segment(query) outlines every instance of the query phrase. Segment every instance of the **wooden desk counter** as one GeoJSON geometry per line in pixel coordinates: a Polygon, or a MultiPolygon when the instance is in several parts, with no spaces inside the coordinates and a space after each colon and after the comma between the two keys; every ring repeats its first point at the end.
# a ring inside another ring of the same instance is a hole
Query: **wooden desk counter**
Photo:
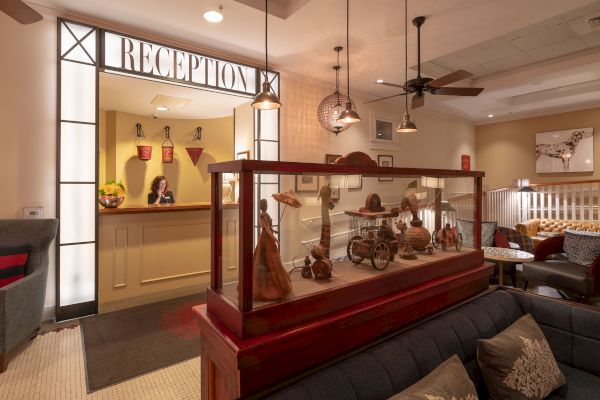
{"type": "MultiPolygon", "coordinates": [[[[192,203],[177,203],[169,204],[147,205],[131,205],[114,208],[99,208],[99,214],[102,215],[132,214],[141,213],[149,213],[172,212],[181,211],[204,210],[210,210],[211,206],[210,202],[196,202],[192,203]]],[[[237,208],[237,204],[231,203],[233,204],[224,204],[223,209],[237,208]]]]}

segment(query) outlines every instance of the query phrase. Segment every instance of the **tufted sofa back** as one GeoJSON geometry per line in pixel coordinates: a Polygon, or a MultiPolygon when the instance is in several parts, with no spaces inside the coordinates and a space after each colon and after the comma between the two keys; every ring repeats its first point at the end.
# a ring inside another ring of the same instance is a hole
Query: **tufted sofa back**
{"type": "Polygon", "coordinates": [[[579,231],[583,231],[600,232],[600,224],[596,222],[585,221],[567,220],[543,219],[532,219],[524,223],[516,224],[515,228],[520,232],[530,237],[538,235],[542,232],[552,234],[562,234],[567,229],[579,231]]]}

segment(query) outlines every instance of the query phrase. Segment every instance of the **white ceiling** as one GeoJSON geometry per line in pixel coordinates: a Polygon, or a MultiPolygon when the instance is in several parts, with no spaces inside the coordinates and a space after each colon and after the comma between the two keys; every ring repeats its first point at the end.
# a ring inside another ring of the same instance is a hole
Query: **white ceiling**
{"type": "MultiPolygon", "coordinates": [[[[175,3],[156,0],[35,0],[41,4],[68,13],[89,16],[196,45],[219,53],[226,52],[235,54],[245,60],[260,64],[264,56],[264,15],[258,10],[234,0],[179,0],[175,3]],[[200,17],[204,10],[223,4],[225,19],[221,24],[209,24],[200,17]]],[[[600,10],[600,0],[409,0],[409,20],[421,14],[428,17],[422,32],[422,61],[433,60],[524,29],[570,12],[580,13],[583,6],[586,13],[600,10]]],[[[593,101],[590,97],[572,96],[536,106],[519,107],[502,103],[498,99],[563,85],[596,79],[598,64],[581,65],[580,61],[590,61],[585,54],[568,57],[566,64],[553,61],[534,66],[540,73],[530,70],[530,66],[520,67],[518,71],[489,76],[473,83],[486,89],[480,97],[470,99],[446,96],[429,96],[426,103],[427,108],[469,119],[478,123],[487,122],[487,114],[492,113],[514,118],[561,108],[583,107],[593,101]],[[564,68],[575,75],[565,76],[558,68],[564,68]]],[[[272,64],[278,69],[333,83],[334,45],[345,45],[345,2],[341,0],[312,0],[296,9],[286,20],[274,16],[269,19],[269,53],[272,64]]],[[[351,39],[351,88],[373,98],[394,94],[393,89],[371,84],[377,79],[395,82],[403,82],[404,50],[404,27],[403,2],[399,0],[380,0],[362,1],[352,0],[351,5],[350,25],[351,39]]],[[[410,24],[408,65],[416,65],[416,30],[410,24]]],[[[585,50],[572,43],[565,43],[567,49],[585,50]]],[[[411,70],[408,77],[416,75],[411,70]]]]}
{"type": "Polygon", "coordinates": [[[163,83],[153,81],[106,73],[100,73],[99,96],[100,109],[110,111],[114,110],[138,115],[151,116],[156,116],[160,118],[193,119],[203,119],[218,118],[233,115],[233,108],[248,102],[252,99],[182,86],[163,83]],[[191,100],[183,109],[174,109],[166,111],[157,111],[151,103],[157,95],[162,95],[191,100]]]}

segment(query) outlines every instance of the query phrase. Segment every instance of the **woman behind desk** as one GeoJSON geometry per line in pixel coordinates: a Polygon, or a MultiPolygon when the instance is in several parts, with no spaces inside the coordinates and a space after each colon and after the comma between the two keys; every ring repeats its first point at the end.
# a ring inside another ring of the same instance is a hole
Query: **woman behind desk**
{"type": "Polygon", "coordinates": [[[148,205],[157,204],[168,204],[175,203],[175,199],[172,192],[168,190],[168,184],[167,180],[165,176],[156,176],[153,181],[151,185],[151,193],[148,194],[148,205]]]}

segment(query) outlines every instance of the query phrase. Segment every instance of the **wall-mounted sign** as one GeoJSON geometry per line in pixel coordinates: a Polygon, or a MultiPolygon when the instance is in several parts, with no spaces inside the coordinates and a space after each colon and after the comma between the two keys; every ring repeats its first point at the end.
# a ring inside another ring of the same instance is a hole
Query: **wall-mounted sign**
{"type": "Polygon", "coordinates": [[[110,70],[177,82],[205,88],[251,96],[257,93],[257,83],[258,69],[253,67],[203,55],[128,36],[106,31],[102,31],[102,53],[101,69],[110,70]]]}

